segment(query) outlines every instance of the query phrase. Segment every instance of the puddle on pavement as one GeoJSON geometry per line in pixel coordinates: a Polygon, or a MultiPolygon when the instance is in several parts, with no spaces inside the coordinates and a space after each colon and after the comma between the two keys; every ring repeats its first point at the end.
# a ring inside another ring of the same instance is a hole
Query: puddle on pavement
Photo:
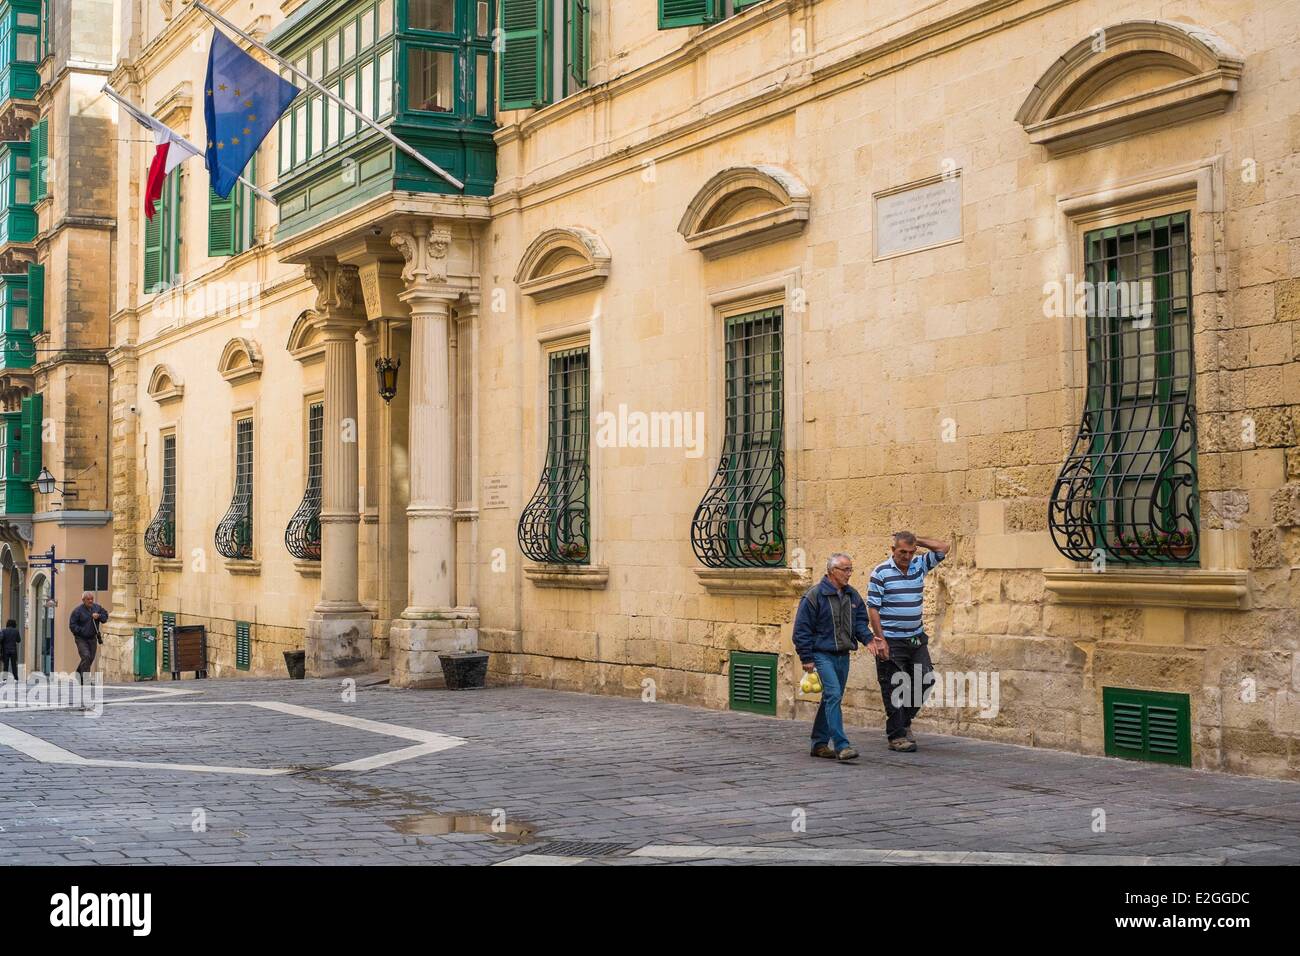
{"type": "Polygon", "coordinates": [[[446,835],[454,833],[485,834],[503,842],[518,843],[529,843],[535,838],[536,828],[530,825],[501,821],[489,815],[446,813],[434,813],[406,817],[393,821],[386,821],[398,832],[417,835],[446,835]]]}

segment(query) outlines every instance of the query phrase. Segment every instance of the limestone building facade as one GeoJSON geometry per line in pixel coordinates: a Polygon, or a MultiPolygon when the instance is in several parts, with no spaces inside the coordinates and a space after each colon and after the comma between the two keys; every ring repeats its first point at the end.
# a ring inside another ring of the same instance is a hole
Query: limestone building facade
{"type": "MultiPolygon", "coordinates": [[[[947,679],[997,675],[997,706],[933,706],[931,728],[1040,746],[1284,777],[1300,777],[1300,324],[1300,4],[999,0],[928,5],[850,0],[310,0],[214,6],[439,165],[431,171],[316,94],[304,94],[259,152],[252,176],[277,199],[216,201],[195,162],[168,185],[156,226],[144,222],[139,191],[150,147],[119,122],[112,290],[113,666],[128,672],[135,626],[207,625],[214,676],[283,674],[282,651],[305,648],[310,673],[343,676],[387,661],[396,685],[430,686],[445,651],[488,650],[494,679],[808,718],[789,635],[795,606],[832,550],[854,554],[860,586],[900,527],[956,542],[925,596],[933,657],[947,679]]],[[[200,141],[207,19],[182,3],[121,5],[115,89],[200,141]]],[[[851,724],[881,724],[879,689],[864,656],[853,669],[847,699],[851,724]]]]}

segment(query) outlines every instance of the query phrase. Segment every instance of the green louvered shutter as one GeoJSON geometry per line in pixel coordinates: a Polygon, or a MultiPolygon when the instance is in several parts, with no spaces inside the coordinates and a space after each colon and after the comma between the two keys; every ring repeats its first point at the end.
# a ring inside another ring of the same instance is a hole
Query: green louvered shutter
{"type": "Polygon", "coordinates": [[[249,622],[243,621],[236,621],[236,668],[240,670],[249,670],[251,663],[251,627],[249,622]]]}
{"type": "Polygon", "coordinates": [[[163,612],[161,616],[162,626],[162,672],[171,672],[170,659],[171,643],[175,628],[176,618],[174,612],[163,612]]]}
{"type": "Polygon", "coordinates": [[[567,5],[566,20],[568,30],[565,41],[565,75],[568,86],[565,93],[572,93],[588,86],[590,34],[590,0],[565,0],[567,5]]]}
{"type": "Polygon", "coordinates": [[[43,397],[39,392],[21,400],[20,409],[20,421],[23,438],[20,461],[22,480],[30,482],[35,481],[41,470],[43,462],[42,447],[42,419],[43,397]]]}
{"type": "Polygon", "coordinates": [[[1190,700],[1189,695],[1109,687],[1103,687],[1105,749],[1106,755],[1153,762],[1191,766],[1190,700]]]}
{"type": "Polygon", "coordinates": [[[47,120],[43,119],[31,128],[30,139],[31,170],[34,177],[32,192],[33,201],[38,202],[46,196],[46,163],[48,154],[47,149],[47,120]]]}
{"type": "Polygon", "coordinates": [[[734,0],[734,6],[737,11],[740,11],[754,5],[765,1],[763,0],[734,0]]]}
{"type": "Polygon", "coordinates": [[[166,214],[164,202],[155,202],[155,211],[152,219],[146,219],[145,225],[144,254],[144,290],[146,294],[154,292],[162,282],[163,234],[163,219],[166,214]]]}
{"type": "Polygon", "coordinates": [[[181,175],[182,167],[178,166],[169,176],[165,189],[165,206],[168,213],[164,230],[166,256],[163,261],[163,281],[170,285],[175,283],[179,278],[182,236],[182,210],[181,175]]]}
{"type": "Polygon", "coordinates": [[[41,334],[44,330],[44,276],[45,272],[43,264],[31,263],[28,267],[28,321],[30,334],[35,335],[41,334]]]}
{"type": "Polygon", "coordinates": [[[237,214],[238,200],[243,189],[242,185],[236,185],[227,199],[222,199],[209,187],[209,211],[208,256],[229,256],[237,253],[236,244],[237,214]]]}
{"type": "Polygon", "coordinates": [[[775,716],[776,711],[776,675],[779,657],[774,654],[743,652],[731,652],[729,673],[730,709],[775,716]]]}
{"type": "Polygon", "coordinates": [[[659,0],[659,29],[666,29],[711,23],[719,19],[720,0],[659,0]]]}
{"type": "Polygon", "coordinates": [[[504,44],[500,59],[500,107],[505,110],[531,108],[545,103],[545,0],[501,0],[502,26],[504,44]]]}

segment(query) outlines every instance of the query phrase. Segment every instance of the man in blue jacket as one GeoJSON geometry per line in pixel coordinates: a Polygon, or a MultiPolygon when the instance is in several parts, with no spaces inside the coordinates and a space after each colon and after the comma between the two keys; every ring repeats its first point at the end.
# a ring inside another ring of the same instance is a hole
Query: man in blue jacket
{"type": "Polygon", "coordinates": [[[812,756],[844,761],[855,759],[860,755],[850,744],[844,732],[841,703],[849,672],[851,652],[860,644],[869,645],[872,640],[866,605],[860,594],[848,584],[853,571],[852,558],[837,552],[828,559],[826,576],[803,595],[795,618],[793,641],[805,672],[817,671],[823,687],[822,696],[812,730],[812,756]]]}

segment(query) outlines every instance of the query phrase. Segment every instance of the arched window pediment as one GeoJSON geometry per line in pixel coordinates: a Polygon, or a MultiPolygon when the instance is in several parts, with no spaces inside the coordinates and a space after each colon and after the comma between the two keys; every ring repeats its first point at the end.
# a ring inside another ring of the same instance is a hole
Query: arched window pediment
{"type": "Polygon", "coordinates": [[[234,385],[260,377],[262,369],[262,357],[256,342],[245,338],[234,338],[229,340],[223,350],[218,366],[218,371],[227,382],[234,385]]]}
{"type": "Polygon", "coordinates": [[[715,259],[796,235],[804,229],[810,216],[811,194],[802,181],[785,169],[769,165],[733,166],[717,174],[695,195],[677,229],[691,248],[701,253],[708,259],[715,259]]]}
{"type": "Polygon", "coordinates": [[[182,381],[168,365],[162,364],[156,366],[151,373],[147,388],[147,394],[160,405],[179,400],[183,397],[184,385],[182,381]]]}
{"type": "Polygon", "coordinates": [[[317,313],[311,310],[305,310],[296,319],[288,337],[286,349],[295,359],[304,365],[323,359],[325,348],[325,341],[321,334],[317,321],[318,317],[317,313]]]}
{"type": "Polygon", "coordinates": [[[1054,154],[1069,152],[1223,111],[1237,90],[1245,59],[1220,37],[1193,25],[1166,20],[1131,20],[1100,29],[1080,40],[1043,74],[1015,116],[1033,142],[1054,154]]]}
{"type": "Polygon", "coordinates": [[[514,279],[524,293],[539,302],[564,297],[599,287],[605,282],[610,272],[612,257],[604,241],[596,234],[580,226],[549,228],[532,242],[522,258],[514,279]]]}

